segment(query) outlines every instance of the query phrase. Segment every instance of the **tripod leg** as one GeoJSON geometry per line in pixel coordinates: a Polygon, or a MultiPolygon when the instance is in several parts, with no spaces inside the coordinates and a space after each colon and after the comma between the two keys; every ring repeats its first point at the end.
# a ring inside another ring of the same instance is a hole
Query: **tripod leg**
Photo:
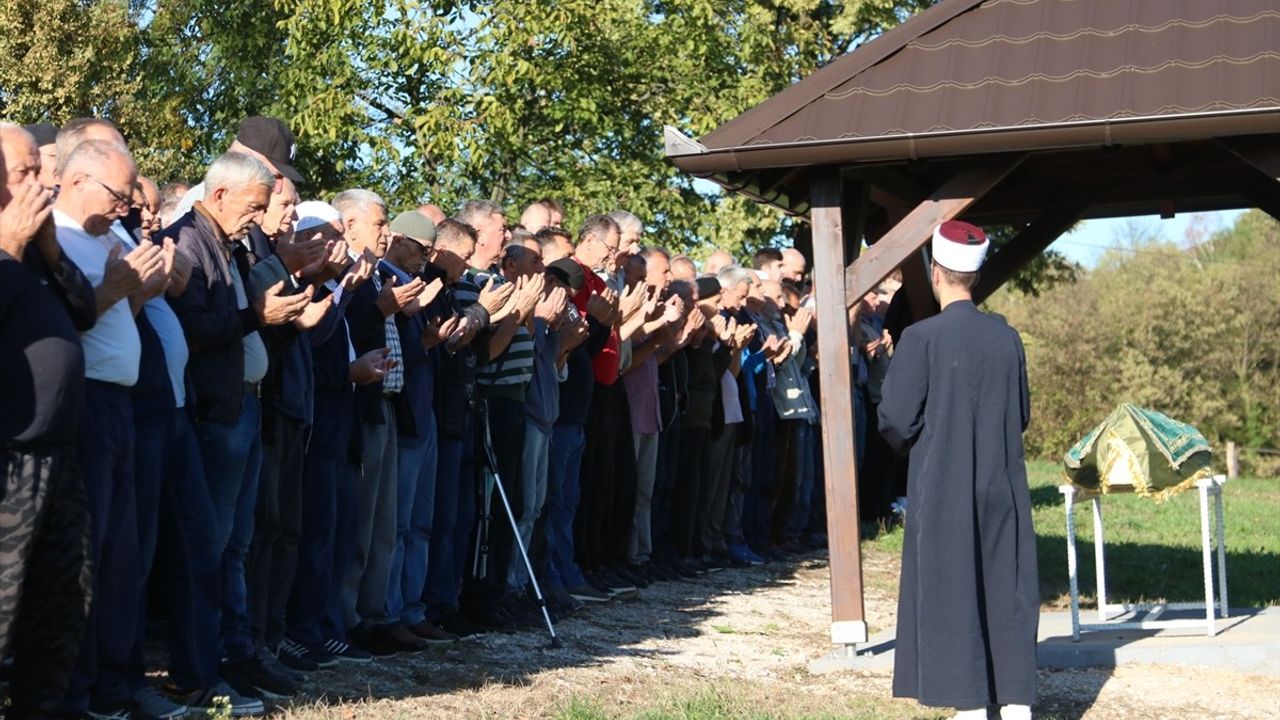
{"type": "Polygon", "coordinates": [[[494,487],[498,493],[511,526],[515,541],[532,584],[539,607],[548,630],[553,648],[561,647],[561,642],[557,636],[544,598],[534,572],[516,520],[500,477],[495,454],[492,447],[487,416],[486,412],[483,429],[485,454],[489,464],[494,487]]]}

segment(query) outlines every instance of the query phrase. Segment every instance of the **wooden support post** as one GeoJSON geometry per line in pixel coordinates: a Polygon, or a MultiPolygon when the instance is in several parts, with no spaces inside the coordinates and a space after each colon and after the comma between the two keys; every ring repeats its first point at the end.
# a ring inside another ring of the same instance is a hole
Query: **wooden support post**
{"type": "Polygon", "coordinates": [[[983,266],[978,284],[973,293],[974,303],[980,304],[998,289],[1026,264],[1039,255],[1063,233],[1072,227],[1083,214],[1083,207],[1073,209],[1049,211],[1037,217],[1020,231],[1016,237],[989,257],[983,266]]]}
{"type": "Polygon", "coordinates": [[[1239,475],[1239,449],[1234,441],[1227,441],[1226,446],[1226,467],[1228,479],[1236,479],[1239,475]]]}
{"type": "Polygon", "coordinates": [[[1253,202],[1257,207],[1280,221],[1280,202],[1276,199],[1280,194],[1280,139],[1275,134],[1263,136],[1243,136],[1227,138],[1221,138],[1217,141],[1228,150],[1264,176],[1257,190],[1251,190],[1246,193],[1247,199],[1253,202]]]}
{"type": "Polygon", "coordinates": [[[845,300],[845,240],[860,237],[868,190],[864,182],[842,187],[840,172],[833,168],[816,168],[811,175],[811,221],[814,256],[813,276],[815,292],[820,376],[822,389],[821,412],[827,510],[832,607],[831,642],[849,647],[868,641],[864,610],[857,489],[856,444],[849,334],[845,300]]]}
{"type": "Polygon", "coordinates": [[[996,156],[972,162],[916,207],[899,223],[869,248],[867,252],[847,269],[845,282],[848,305],[852,305],[915,252],[931,238],[933,229],[940,223],[957,217],[998,183],[1023,161],[1025,155],[1011,156],[996,156]]]}

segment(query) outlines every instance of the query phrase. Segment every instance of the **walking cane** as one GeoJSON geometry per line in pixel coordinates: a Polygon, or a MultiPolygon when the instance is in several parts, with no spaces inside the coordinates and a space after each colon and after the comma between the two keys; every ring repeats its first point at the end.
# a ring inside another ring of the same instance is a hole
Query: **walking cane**
{"type": "Polygon", "coordinates": [[[514,537],[534,590],[539,607],[550,636],[550,647],[556,649],[561,648],[562,644],[556,633],[550,617],[545,599],[541,592],[526,549],[500,477],[498,463],[493,449],[489,427],[487,407],[483,425],[483,445],[490,472],[511,525],[514,537]]]}

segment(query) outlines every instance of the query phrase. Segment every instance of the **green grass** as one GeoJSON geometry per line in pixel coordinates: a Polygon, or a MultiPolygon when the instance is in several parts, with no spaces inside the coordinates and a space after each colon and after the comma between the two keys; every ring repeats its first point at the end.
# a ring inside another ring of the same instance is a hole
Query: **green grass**
{"type": "MultiPolygon", "coordinates": [[[[1149,600],[1190,601],[1203,598],[1199,503],[1194,488],[1160,504],[1134,495],[1108,495],[1102,500],[1107,560],[1108,597],[1112,602],[1149,600]]],[[[1232,606],[1263,606],[1280,604],[1280,479],[1240,478],[1224,485],[1225,528],[1229,598],[1232,606]]],[[[1056,488],[1065,481],[1058,464],[1035,460],[1027,465],[1032,499],[1042,601],[1051,606],[1066,606],[1069,590],[1066,560],[1066,533],[1063,497],[1056,488]]],[[[1076,503],[1076,518],[1080,589],[1083,597],[1092,599],[1095,590],[1092,518],[1089,502],[1076,503]]],[[[880,534],[873,542],[878,549],[901,552],[902,531],[895,529],[880,534]]]]}
{"type": "Polygon", "coordinates": [[[802,697],[760,697],[754,692],[741,693],[745,688],[727,682],[711,687],[676,691],[654,699],[650,707],[620,713],[607,711],[602,701],[573,697],[555,717],[559,720],[898,720],[933,720],[945,717],[950,713],[936,712],[902,701],[862,697],[845,697],[836,711],[821,710],[815,712],[804,709],[775,709],[792,707],[788,701],[800,705],[806,704],[802,697]]]}

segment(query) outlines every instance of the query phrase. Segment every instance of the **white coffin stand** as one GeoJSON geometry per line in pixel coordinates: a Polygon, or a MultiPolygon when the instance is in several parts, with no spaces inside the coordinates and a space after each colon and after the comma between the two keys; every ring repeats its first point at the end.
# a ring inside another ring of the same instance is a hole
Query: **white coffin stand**
{"type": "MultiPolygon", "coordinates": [[[[1103,520],[1100,495],[1089,497],[1092,506],[1098,605],[1096,623],[1081,623],[1080,614],[1074,511],[1078,490],[1070,485],[1059,486],[1065,502],[1072,638],[1078,642],[1082,631],[1149,629],[1202,627],[1208,636],[1216,635],[1215,618],[1228,618],[1226,560],[1224,542],[1224,514],[1221,488],[1226,479],[1225,475],[1217,475],[1197,481],[1200,509],[1204,588],[1204,601],[1142,604],[1110,603],[1107,598],[1103,520]],[[1204,619],[1158,619],[1167,610],[1204,610],[1204,619]],[[1213,549],[1216,545],[1218,585],[1217,601],[1214,600],[1213,549]],[[1213,521],[1211,530],[1210,497],[1213,502],[1213,521]]],[[[1112,492],[1121,489],[1113,485],[1112,492]]]]}

